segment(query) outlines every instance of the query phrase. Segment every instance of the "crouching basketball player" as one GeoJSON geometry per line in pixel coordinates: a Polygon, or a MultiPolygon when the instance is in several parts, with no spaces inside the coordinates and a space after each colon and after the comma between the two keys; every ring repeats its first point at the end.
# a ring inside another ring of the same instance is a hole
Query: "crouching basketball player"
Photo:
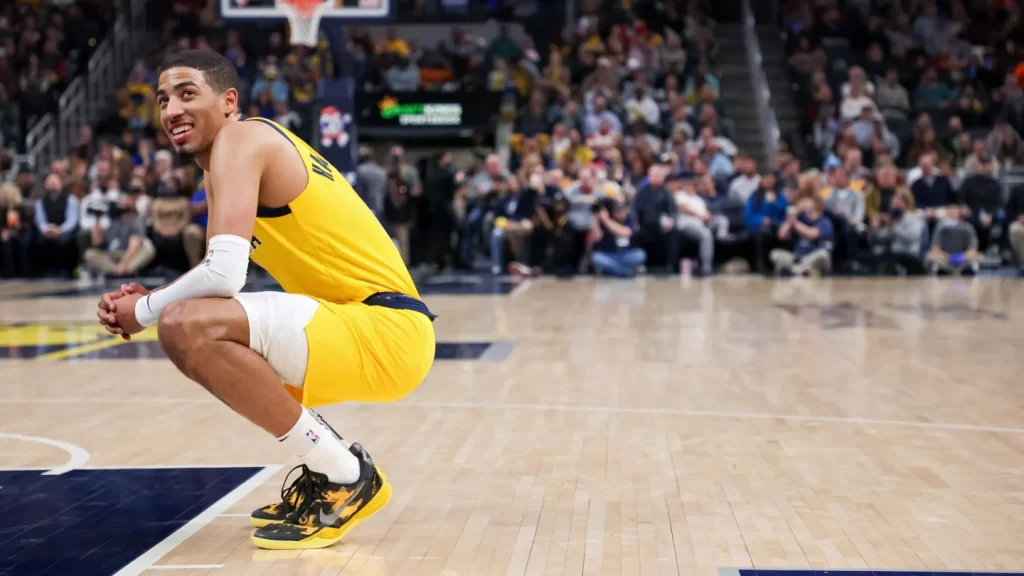
{"type": "Polygon", "coordinates": [[[252,513],[254,544],[271,550],[327,547],[387,503],[392,492],[387,480],[359,444],[348,444],[310,408],[345,401],[393,402],[416,388],[430,370],[435,353],[434,317],[422,302],[395,245],[342,175],[304,142],[275,123],[258,117],[239,122],[237,73],[230,61],[210,51],[186,51],[170,56],[161,68],[157,95],[162,126],[179,152],[191,154],[203,170],[209,206],[208,249],[204,262],[173,282],[150,293],[136,284],[100,298],[98,316],[107,329],[126,338],[158,323],[159,341],[176,367],[240,414],[288,445],[301,461],[301,474],[282,494],[282,500],[252,513]],[[280,282],[286,293],[241,293],[250,257],[280,282]]]}

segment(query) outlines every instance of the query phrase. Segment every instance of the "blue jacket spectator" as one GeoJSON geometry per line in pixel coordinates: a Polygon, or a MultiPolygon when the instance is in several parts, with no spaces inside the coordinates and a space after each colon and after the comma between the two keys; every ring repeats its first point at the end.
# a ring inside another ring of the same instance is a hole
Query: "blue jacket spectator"
{"type": "Polygon", "coordinates": [[[748,231],[754,233],[763,227],[766,219],[770,220],[772,225],[777,226],[781,225],[785,219],[786,213],[789,203],[785,194],[777,190],[766,190],[760,188],[751,194],[744,206],[744,222],[748,231]]]}

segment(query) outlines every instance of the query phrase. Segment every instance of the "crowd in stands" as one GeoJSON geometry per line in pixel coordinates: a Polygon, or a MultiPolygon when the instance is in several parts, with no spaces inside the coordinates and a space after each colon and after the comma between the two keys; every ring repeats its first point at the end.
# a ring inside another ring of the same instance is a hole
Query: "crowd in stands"
{"type": "Polygon", "coordinates": [[[831,212],[839,234],[835,241],[839,259],[854,267],[881,255],[900,262],[900,268],[917,272],[924,268],[976,270],[983,261],[995,266],[1005,262],[1021,266],[1024,249],[1024,200],[1018,187],[1004,184],[1024,160],[1020,133],[1024,132],[1024,68],[1020,68],[1021,9],[1018,3],[957,0],[889,1],[884,2],[791,0],[782,3],[790,72],[797,87],[797,106],[806,112],[802,125],[811,163],[821,171],[822,186],[818,195],[826,202],[837,202],[831,194],[854,192],[853,211],[831,212]]]}
{"type": "MultiPolygon", "coordinates": [[[[772,274],[975,272],[985,257],[1017,259],[1024,251],[1024,189],[1007,194],[1000,177],[1015,165],[1024,112],[1024,97],[1014,73],[1017,62],[1013,39],[993,28],[1017,21],[1016,8],[979,9],[964,2],[880,2],[881,11],[858,12],[873,3],[850,0],[841,10],[833,0],[784,2],[789,58],[805,120],[809,159],[782,141],[778,155],[763,166],[734,143],[736,127],[722,101],[716,27],[698,0],[666,1],[583,2],[581,16],[549,47],[511,36],[505,25],[489,43],[453,28],[451,42],[425,49],[389,30],[378,42],[356,28],[347,35],[347,67],[366,90],[484,90],[503,93],[518,103],[509,155],[478,149],[478,161],[465,163],[447,151],[419,170],[400,145],[381,150],[361,145],[355,187],[394,238],[407,263],[437,269],[487,267],[492,273],[634,275],[647,270],[707,275],[737,269],[772,274]],[[996,38],[981,52],[976,40],[996,38]]],[[[0,197],[5,210],[0,275],[70,274],[74,268],[111,275],[135,274],[147,268],[182,270],[203,255],[205,200],[194,167],[177,165],[157,121],[153,96],[154,66],[169,51],[201,46],[221,50],[236,64],[246,83],[246,113],[273,118],[307,139],[316,81],[334,65],[329,48],[292,47],[278,31],[259,36],[244,35],[178,0],[151,57],[140,60],[119,99],[117,113],[95,131],[85,127],[73,155],[44,171],[23,169],[0,197]]]]}

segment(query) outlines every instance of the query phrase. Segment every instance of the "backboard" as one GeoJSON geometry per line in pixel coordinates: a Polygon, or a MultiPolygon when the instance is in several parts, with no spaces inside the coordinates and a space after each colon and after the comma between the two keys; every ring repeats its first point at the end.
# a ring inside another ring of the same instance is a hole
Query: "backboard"
{"type": "MultiPolygon", "coordinates": [[[[368,19],[383,19],[391,16],[393,0],[330,0],[333,5],[325,11],[323,18],[368,19]]],[[[275,0],[219,0],[221,17],[232,19],[284,19],[285,15],[279,8],[275,7],[275,0]]]]}

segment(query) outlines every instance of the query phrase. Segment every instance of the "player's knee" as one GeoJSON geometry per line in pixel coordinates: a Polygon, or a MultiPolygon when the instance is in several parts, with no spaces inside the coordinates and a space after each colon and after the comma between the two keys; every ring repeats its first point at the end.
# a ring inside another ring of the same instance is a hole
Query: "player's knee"
{"type": "Polygon", "coordinates": [[[181,300],[169,304],[161,313],[158,323],[158,335],[161,346],[174,361],[192,347],[198,344],[196,336],[198,320],[202,317],[197,313],[195,303],[187,300],[181,300]]]}

